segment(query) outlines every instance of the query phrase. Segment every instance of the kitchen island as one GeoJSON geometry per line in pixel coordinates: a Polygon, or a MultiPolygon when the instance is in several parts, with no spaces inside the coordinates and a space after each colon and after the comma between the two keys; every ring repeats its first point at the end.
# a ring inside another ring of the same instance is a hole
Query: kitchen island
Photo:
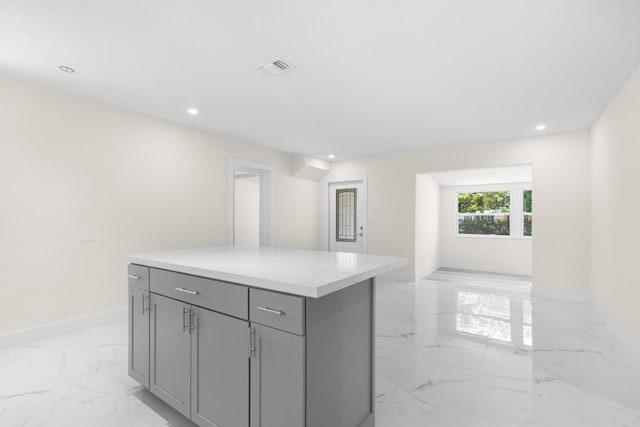
{"type": "Polygon", "coordinates": [[[162,400],[199,425],[217,427],[374,427],[374,340],[375,276],[405,264],[407,259],[363,254],[277,248],[213,247],[127,255],[129,291],[129,374],[162,400]]]}

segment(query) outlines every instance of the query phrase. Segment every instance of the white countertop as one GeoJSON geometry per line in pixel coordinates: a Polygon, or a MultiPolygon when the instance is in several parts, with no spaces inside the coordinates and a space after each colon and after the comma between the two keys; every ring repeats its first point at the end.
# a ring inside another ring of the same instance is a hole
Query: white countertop
{"type": "Polygon", "coordinates": [[[128,262],[153,267],[261,288],[314,298],[321,297],[352,285],[364,280],[407,264],[406,258],[350,253],[267,247],[243,247],[225,246],[133,254],[124,257],[128,262]]]}

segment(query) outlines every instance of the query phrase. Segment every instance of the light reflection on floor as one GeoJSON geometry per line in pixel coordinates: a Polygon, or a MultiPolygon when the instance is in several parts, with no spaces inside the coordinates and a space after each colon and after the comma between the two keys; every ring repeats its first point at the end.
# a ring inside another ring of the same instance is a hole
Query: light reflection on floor
{"type": "Polygon", "coordinates": [[[640,366],[587,304],[532,298],[528,278],[466,272],[440,270],[424,280],[414,283],[378,280],[377,291],[377,427],[468,426],[640,426],[640,366]]]}
{"type": "Polygon", "coordinates": [[[464,291],[457,291],[457,300],[456,331],[465,334],[469,334],[483,337],[487,337],[493,340],[511,343],[512,339],[511,328],[513,323],[514,328],[522,327],[522,325],[515,324],[511,318],[511,299],[505,296],[464,291]]]}

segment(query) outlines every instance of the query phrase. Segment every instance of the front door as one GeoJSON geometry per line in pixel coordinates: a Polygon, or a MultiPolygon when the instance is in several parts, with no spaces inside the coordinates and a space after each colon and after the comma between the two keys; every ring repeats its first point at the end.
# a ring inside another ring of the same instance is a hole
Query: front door
{"type": "Polygon", "coordinates": [[[355,252],[366,253],[366,200],[365,187],[362,181],[329,183],[329,251],[355,252]]]}

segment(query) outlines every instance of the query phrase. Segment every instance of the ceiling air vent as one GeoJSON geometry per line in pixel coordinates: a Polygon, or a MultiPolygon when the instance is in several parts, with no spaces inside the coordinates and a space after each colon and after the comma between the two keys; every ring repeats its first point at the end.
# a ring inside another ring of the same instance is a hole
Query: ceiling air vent
{"type": "Polygon", "coordinates": [[[293,65],[280,58],[277,58],[273,60],[258,67],[262,70],[270,75],[275,76],[291,70],[295,67],[293,65]]]}

